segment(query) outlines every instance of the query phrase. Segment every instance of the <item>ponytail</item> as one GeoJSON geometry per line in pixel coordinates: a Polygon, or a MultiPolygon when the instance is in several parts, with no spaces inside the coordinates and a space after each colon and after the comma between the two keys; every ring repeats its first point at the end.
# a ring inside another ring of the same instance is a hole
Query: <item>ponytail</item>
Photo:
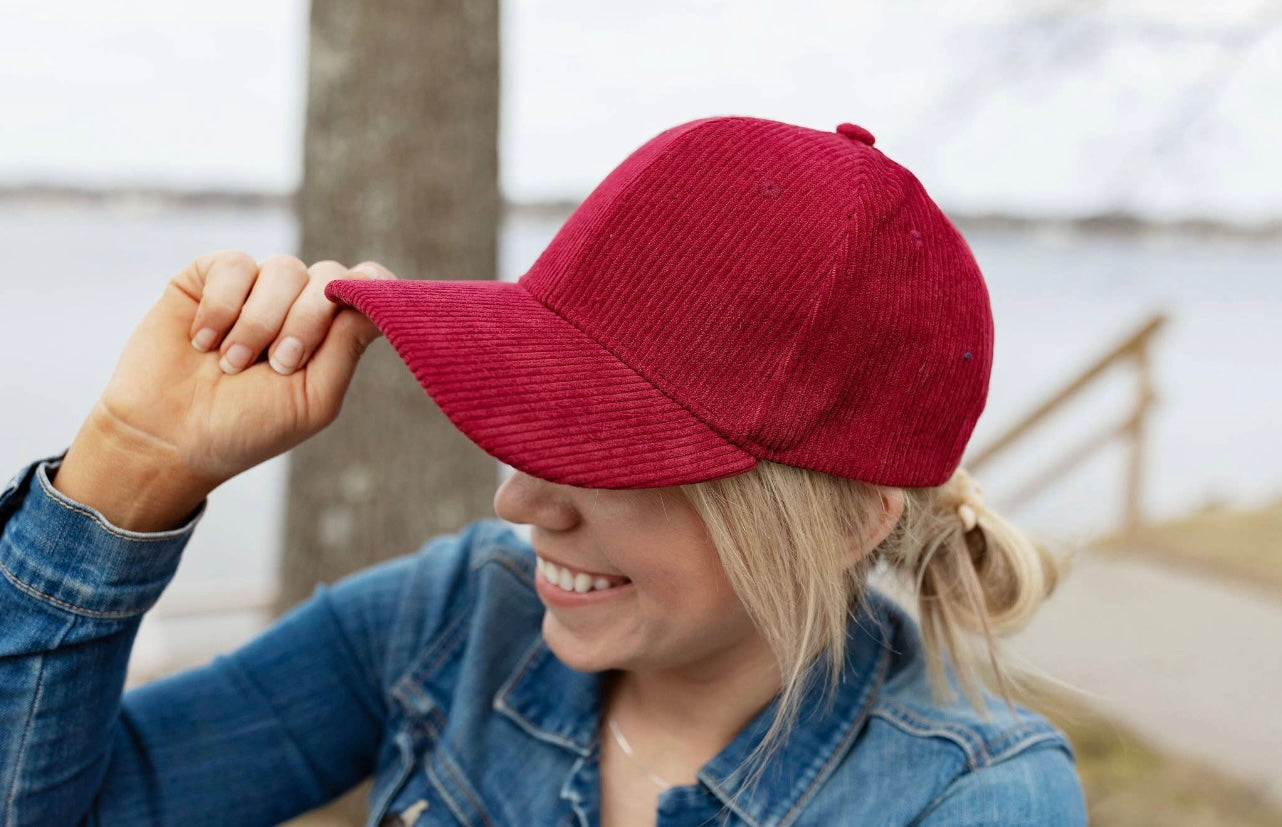
{"type": "Polygon", "coordinates": [[[1019,683],[1003,664],[997,639],[1024,628],[1064,576],[1070,561],[1060,558],[983,503],[981,489],[965,470],[959,469],[947,483],[939,487],[906,489],[905,509],[896,528],[878,548],[878,554],[896,574],[908,581],[916,600],[932,688],[939,700],[950,696],[941,655],[947,651],[967,699],[978,710],[982,710],[977,673],[985,667],[995,690],[1009,704],[1013,703],[1012,687],[1019,683]]]}

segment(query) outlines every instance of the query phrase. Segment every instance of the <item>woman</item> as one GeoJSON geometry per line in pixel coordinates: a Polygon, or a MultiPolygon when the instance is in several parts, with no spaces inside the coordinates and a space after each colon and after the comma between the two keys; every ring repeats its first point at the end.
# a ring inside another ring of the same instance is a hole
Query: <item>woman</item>
{"type": "Polygon", "coordinates": [[[637,149],[590,194],[519,283],[397,281],[383,267],[209,254],[178,274],[132,336],[104,393],[65,454],[28,465],[0,497],[0,604],[9,620],[0,636],[6,824],[273,824],[325,802],[373,773],[370,824],[1084,824],[1082,795],[1068,741],[1042,717],[1013,704],[992,636],[1021,626],[1056,584],[1059,563],[987,508],[958,462],[987,396],[993,330],[986,287],[968,246],[911,173],[879,152],[867,130],[845,123],[832,133],[756,118],[715,116],[669,128],[637,149]],[[411,554],[324,588],[254,641],[211,665],[120,694],[137,621],[165,587],[214,487],[297,444],[333,421],[361,352],[381,332],[457,427],[516,471],[495,494],[497,516],[531,526],[530,546],[497,519],[477,520],[411,554]],[[916,590],[921,625],[867,580],[879,560],[916,590]],[[978,684],[979,658],[987,658],[1003,700],[978,684]]]}

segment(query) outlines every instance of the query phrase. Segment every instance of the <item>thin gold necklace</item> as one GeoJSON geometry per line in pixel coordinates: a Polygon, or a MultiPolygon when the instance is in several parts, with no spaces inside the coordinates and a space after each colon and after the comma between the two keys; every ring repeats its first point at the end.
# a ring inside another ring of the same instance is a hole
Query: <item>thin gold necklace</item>
{"type": "Polygon", "coordinates": [[[630,744],[621,732],[613,716],[607,716],[608,725],[615,740],[626,756],[644,772],[652,782],[662,790],[671,789],[674,785],[661,777],[651,772],[636,756],[630,744]]]}

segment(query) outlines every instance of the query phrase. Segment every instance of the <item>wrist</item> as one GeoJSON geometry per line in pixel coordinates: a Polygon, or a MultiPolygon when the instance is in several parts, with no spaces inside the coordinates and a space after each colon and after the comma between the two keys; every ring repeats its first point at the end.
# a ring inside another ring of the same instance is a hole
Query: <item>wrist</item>
{"type": "Polygon", "coordinates": [[[181,460],[176,451],[132,430],[109,414],[100,404],[95,406],[68,449],[60,467],[50,481],[55,489],[72,500],[95,509],[114,527],[135,532],[153,532],[170,530],[181,526],[219,483],[192,472],[181,460]]]}

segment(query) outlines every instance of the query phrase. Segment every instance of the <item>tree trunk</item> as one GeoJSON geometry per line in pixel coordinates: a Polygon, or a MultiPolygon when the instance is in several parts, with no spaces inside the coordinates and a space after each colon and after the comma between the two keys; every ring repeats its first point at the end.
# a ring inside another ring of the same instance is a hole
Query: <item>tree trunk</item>
{"type": "MultiPolygon", "coordinates": [[[[497,137],[499,86],[498,0],[430,0],[426,2],[312,0],[303,183],[299,203],[302,232],[300,257],[309,263],[328,258],[350,265],[369,259],[380,261],[403,278],[495,279],[499,210],[497,137]]],[[[468,441],[444,416],[383,339],[365,353],[336,422],[290,454],[279,610],[283,610],[309,595],[317,582],[330,582],[377,561],[416,550],[433,535],[455,531],[471,519],[490,515],[499,472],[495,460],[468,441]]]]}

